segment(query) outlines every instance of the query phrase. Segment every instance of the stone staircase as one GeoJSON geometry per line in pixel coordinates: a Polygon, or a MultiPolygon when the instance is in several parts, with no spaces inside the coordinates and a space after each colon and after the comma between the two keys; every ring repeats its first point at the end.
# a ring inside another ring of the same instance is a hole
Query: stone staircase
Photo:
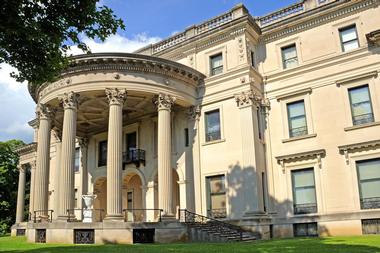
{"type": "Polygon", "coordinates": [[[258,239],[257,235],[256,235],[251,232],[244,231],[241,227],[237,226],[218,220],[187,211],[188,210],[180,210],[180,222],[185,223],[188,229],[189,241],[196,242],[231,242],[248,241],[252,241],[258,239]]]}

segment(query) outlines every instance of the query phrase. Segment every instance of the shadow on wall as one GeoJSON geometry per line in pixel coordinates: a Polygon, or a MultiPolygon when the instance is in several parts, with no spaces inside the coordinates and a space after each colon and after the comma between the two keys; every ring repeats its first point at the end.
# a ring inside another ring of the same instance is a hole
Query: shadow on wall
{"type": "MultiPolygon", "coordinates": [[[[234,164],[229,167],[229,172],[227,177],[228,183],[228,188],[227,193],[229,204],[229,217],[231,220],[238,219],[243,216],[244,217],[246,213],[251,213],[246,218],[264,218],[268,216],[272,218],[270,223],[261,223],[262,227],[266,225],[267,229],[258,229],[265,233],[269,233],[269,224],[273,224],[274,220],[276,220],[276,228],[274,232],[275,237],[293,237],[293,223],[308,223],[317,222],[320,217],[319,215],[308,216],[305,220],[299,217],[296,222],[293,209],[293,201],[290,199],[286,199],[282,201],[277,200],[274,196],[269,195],[267,189],[267,181],[265,177],[264,184],[262,187],[261,172],[257,173],[255,168],[251,166],[243,168],[239,163],[234,164]],[[263,208],[256,209],[257,203],[262,203],[263,208]],[[254,182],[260,182],[258,187],[254,182]]],[[[318,235],[331,236],[330,231],[324,226],[318,223],[318,235]]],[[[255,231],[256,229],[252,227],[255,231]]]]}

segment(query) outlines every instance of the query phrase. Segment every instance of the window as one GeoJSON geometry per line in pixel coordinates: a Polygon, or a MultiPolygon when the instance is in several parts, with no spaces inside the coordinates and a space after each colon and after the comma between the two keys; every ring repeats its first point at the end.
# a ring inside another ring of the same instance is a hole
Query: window
{"type": "Polygon", "coordinates": [[[357,37],[356,25],[352,25],[347,27],[339,29],[340,38],[341,42],[341,45],[343,52],[349,51],[355,49],[359,47],[358,36],[357,37]]]}
{"type": "Polygon", "coordinates": [[[293,196],[294,214],[298,214],[317,213],[317,206],[315,188],[314,171],[311,167],[311,169],[298,170],[292,171],[291,175],[292,175],[293,196]]]}
{"type": "Polygon", "coordinates": [[[251,65],[251,66],[255,68],[255,55],[253,51],[250,51],[251,65]]]}
{"type": "Polygon", "coordinates": [[[226,217],[226,197],[225,180],[225,176],[223,175],[217,175],[219,176],[214,176],[206,177],[207,186],[208,197],[207,195],[208,209],[208,215],[211,217],[218,218],[222,218],[226,217]]]}
{"type": "Polygon", "coordinates": [[[78,206],[78,189],[74,189],[74,208],[77,208],[78,206]]]}
{"type": "Polygon", "coordinates": [[[79,147],[75,149],[75,165],[74,170],[75,172],[79,172],[80,160],[80,149],[79,147]]]}
{"type": "Polygon", "coordinates": [[[184,130],[185,143],[185,147],[188,147],[189,145],[189,130],[190,129],[186,128],[184,130]]]}
{"type": "Polygon", "coordinates": [[[316,222],[312,222],[314,223],[303,223],[295,224],[293,225],[294,235],[296,237],[301,237],[314,236],[318,236],[318,226],[316,222]]]}
{"type": "Polygon", "coordinates": [[[370,96],[368,84],[363,86],[361,86],[348,89],[350,102],[353,125],[358,125],[372,122],[374,121],[374,117],[372,109],[371,101],[370,96]]]}
{"type": "Polygon", "coordinates": [[[105,166],[107,163],[107,141],[101,141],[100,143],[99,141],[98,158],[98,167],[105,166]]]}
{"type": "Polygon", "coordinates": [[[210,74],[211,76],[219,74],[223,72],[223,58],[222,53],[215,55],[210,57],[210,74]]]}
{"type": "Polygon", "coordinates": [[[297,45],[293,44],[292,45],[281,48],[282,55],[283,67],[285,69],[294,67],[298,66],[298,60],[296,46],[297,45]]]}
{"type": "Polygon", "coordinates": [[[380,208],[380,158],[375,159],[360,161],[356,162],[358,178],[361,209],[371,209],[380,208]]]}
{"type": "Polygon", "coordinates": [[[126,144],[127,160],[129,161],[134,160],[138,157],[136,157],[137,139],[137,135],[136,132],[134,132],[126,134],[126,144]]]}
{"type": "Polygon", "coordinates": [[[308,135],[307,122],[305,110],[304,100],[300,101],[293,102],[287,104],[288,121],[289,127],[289,137],[295,137],[304,135],[308,135]]]}
{"type": "Polygon", "coordinates": [[[380,234],[380,219],[364,219],[366,220],[362,220],[362,233],[365,234],[380,234]]]}
{"type": "Polygon", "coordinates": [[[220,114],[219,109],[211,111],[205,113],[206,129],[206,142],[218,140],[222,139],[221,138],[220,117],[220,114]]]}

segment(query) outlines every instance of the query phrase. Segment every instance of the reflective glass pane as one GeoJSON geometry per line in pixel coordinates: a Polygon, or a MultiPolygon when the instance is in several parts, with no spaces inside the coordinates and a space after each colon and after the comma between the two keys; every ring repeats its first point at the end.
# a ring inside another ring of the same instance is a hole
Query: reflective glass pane
{"type": "Polygon", "coordinates": [[[361,197],[364,198],[376,198],[380,197],[380,178],[379,180],[363,182],[361,184],[361,197]]]}
{"type": "Polygon", "coordinates": [[[369,93],[368,86],[360,86],[362,87],[353,88],[349,90],[349,92],[352,105],[353,104],[369,101],[370,100],[369,95],[369,93]]]}
{"type": "Polygon", "coordinates": [[[223,65],[223,61],[222,54],[218,54],[220,55],[212,56],[211,59],[211,64],[212,68],[216,68],[221,66],[223,65]]]}
{"type": "Polygon", "coordinates": [[[288,109],[289,116],[290,118],[298,116],[305,115],[305,112],[304,101],[297,101],[299,102],[290,103],[287,105],[288,109]]]}
{"type": "Polygon", "coordinates": [[[209,178],[210,190],[211,193],[218,193],[223,192],[225,191],[224,176],[219,176],[217,177],[213,177],[209,178]]]}
{"type": "Polygon", "coordinates": [[[356,28],[354,25],[353,27],[342,29],[340,31],[341,36],[342,40],[342,42],[346,42],[348,41],[357,39],[356,32],[356,28]]]}
{"type": "Polygon", "coordinates": [[[282,49],[282,53],[285,61],[286,60],[293,58],[296,58],[297,56],[296,48],[295,45],[294,46],[283,48],[282,49]]]}
{"type": "Polygon", "coordinates": [[[293,176],[293,181],[294,185],[296,188],[301,187],[310,186],[314,186],[314,174],[313,170],[300,170],[302,171],[298,171],[292,172],[293,176]]]}
{"type": "Polygon", "coordinates": [[[315,190],[314,186],[313,188],[301,188],[295,189],[295,197],[294,202],[299,205],[302,204],[311,204],[316,203],[315,190]]]}
{"type": "MultiPolygon", "coordinates": [[[[380,159],[375,159],[377,160],[372,160],[360,162],[357,163],[359,175],[359,179],[361,180],[374,179],[380,179],[380,159]]],[[[379,190],[380,192],[380,187],[379,190]]]]}
{"type": "Polygon", "coordinates": [[[352,40],[354,41],[345,42],[343,43],[343,47],[345,52],[348,51],[355,49],[359,47],[358,41],[356,40],[352,40]]]}
{"type": "Polygon", "coordinates": [[[220,139],[220,117],[219,110],[214,110],[216,111],[207,112],[206,115],[206,141],[209,141],[216,140],[220,139]]]}
{"type": "Polygon", "coordinates": [[[222,195],[212,195],[211,198],[211,209],[224,209],[226,206],[226,199],[225,194],[220,194],[222,195]]]}

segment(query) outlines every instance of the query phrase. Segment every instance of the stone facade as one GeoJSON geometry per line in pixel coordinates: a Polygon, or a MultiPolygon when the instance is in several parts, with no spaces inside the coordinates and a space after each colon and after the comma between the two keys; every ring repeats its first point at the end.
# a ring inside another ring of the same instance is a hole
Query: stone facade
{"type": "MultiPolygon", "coordinates": [[[[37,104],[37,120],[30,123],[36,130],[37,148],[28,151],[20,150],[20,182],[24,181],[22,166],[33,163],[31,181],[31,220],[28,224],[28,238],[33,241],[37,229],[46,224],[48,242],[59,241],[49,229],[60,229],[63,238],[71,238],[75,225],[65,225],[68,219],[81,220],[82,195],[92,193],[97,195],[94,205],[94,228],[106,226],[114,232],[95,231],[95,239],[101,236],[110,241],[131,242],[131,231],[126,222],[157,222],[158,212],[162,213],[162,219],[175,222],[179,208],[239,225],[246,229],[259,232],[263,238],[305,235],[355,235],[363,233],[362,220],[380,219],[380,190],[369,190],[372,198],[366,198],[359,165],[370,161],[373,175],[380,175],[380,91],[379,0],[343,1],[306,0],[262,17],[253,17],[242,4],[219,16],[131,54],[98,54],[77,56],[58,82],[44,84],[37,89],[31,87],[30,92],[37,104]]],[[[172,241],[167,235],[176,234],[178,241],[187,238],[179,224],[166,227],[155,234],[164,241],[172,241]]],[[[20,210],[24,207],[20,198],[16,228],[21,226],[20,210]]],[[[20,183],[18,196],[23,196],[24,186],[20,183]]],[[[375,186],[380,183],[380,177],[372,176],[375,186]]]]}

